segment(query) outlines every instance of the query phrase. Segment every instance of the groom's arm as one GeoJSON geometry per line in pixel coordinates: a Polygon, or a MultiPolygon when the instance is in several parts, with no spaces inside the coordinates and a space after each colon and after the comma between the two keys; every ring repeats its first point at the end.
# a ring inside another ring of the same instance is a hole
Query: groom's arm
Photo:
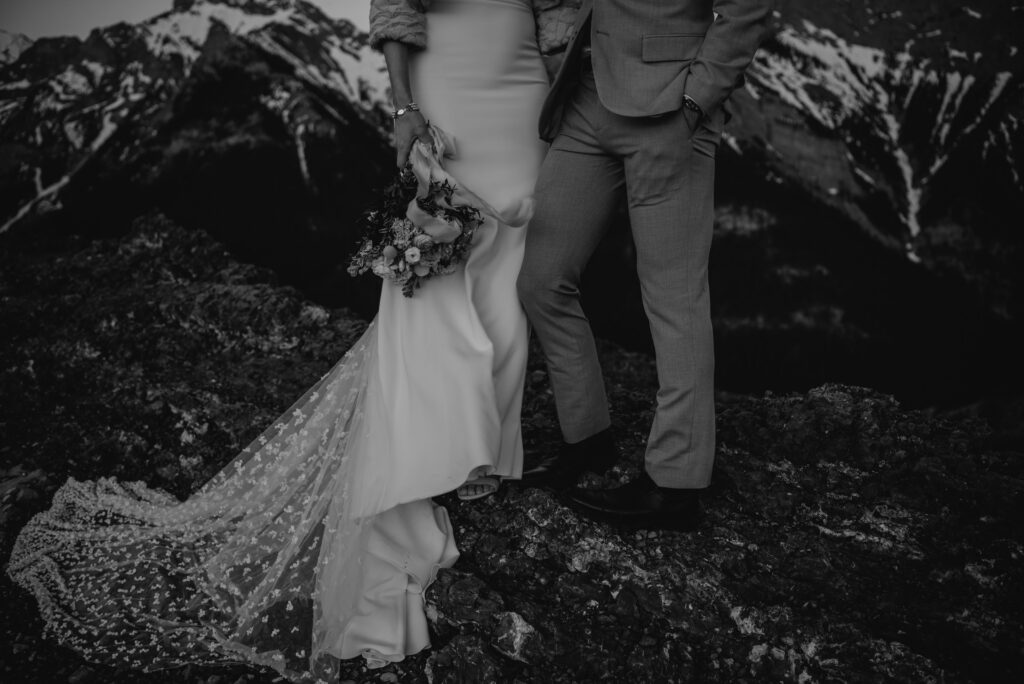
{"type": "Polygon", "coordinates": [[[690,66],[685,86],[685,92],[707,115],[717,109],[742,82],[744,72],[752,61],[756,51],[767,35],[773,6],[773,0],[714,0],[713,8],[718,17],[708,30],[700,50],[690,66]]]}

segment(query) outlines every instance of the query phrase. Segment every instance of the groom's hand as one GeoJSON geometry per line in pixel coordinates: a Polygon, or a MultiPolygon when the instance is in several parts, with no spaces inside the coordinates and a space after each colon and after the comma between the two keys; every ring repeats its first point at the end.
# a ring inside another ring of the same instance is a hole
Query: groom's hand
{"type": "Polygon", "coordinates": [[[419,111],[408,111],[402,116],[395,119],[395,141],[397,156],[397,167],[402,170],[407,164],[413,143],[417,139],[424,141],[427,145],[431,145],[431,137],[426,119],[419,111]]]}
{"type": "Polygon", "coordinates": [[[685,96],[682,108],[684,118],[689,129],[690,136],[692,137],[704,116],[704,112],[696,102],[688,96],[685,96]]]}
{"type": "Polygon", "coordinates": [[[689,130],[690,138],[695,133],[702,117],[700,113],[694,110],[683,107],[683,116],[689,130]]]}

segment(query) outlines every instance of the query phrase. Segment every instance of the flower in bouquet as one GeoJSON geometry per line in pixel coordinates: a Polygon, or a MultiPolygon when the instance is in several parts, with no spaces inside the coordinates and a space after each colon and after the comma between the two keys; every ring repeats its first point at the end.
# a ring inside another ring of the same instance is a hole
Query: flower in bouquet
{"type": "Polygon", "coordinates": [[[506,225],[521,226],[528,220],[532,205],[528,199],[521,202],[510,211],[499,212],[461,185],[442,168],[441,158],[454,156],[454,142],[445,134],[432,125],[433,146],[429,147],[422,141],[416,142],[410,155],[410,173],[404,173],[385,190],[381,207],[364,215],[364,234],[359,247],[351,260],[348,270],[351,275],[356,276],[369,271],[400,286],[405,296],[410,297],[423,282],[433,277],[454,273],[467,258],[477,229],[487,215],[506,225]]]}

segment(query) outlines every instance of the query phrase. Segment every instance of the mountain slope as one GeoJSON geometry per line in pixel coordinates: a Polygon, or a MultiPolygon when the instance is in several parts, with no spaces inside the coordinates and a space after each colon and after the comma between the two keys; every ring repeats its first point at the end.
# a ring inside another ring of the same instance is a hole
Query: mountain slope
{"type": "MultiPolygon", "coordinates": [[[[875,386],[922,402],[963,400],[1024,379],[1015,346],[1022,343],[1024,244],[1017,217],[1024,211],[1020,121],[1024,118],[1023,13],[997,0],[977,0],[969,9],[951,2],[778,0],[775,33],[758,55],[745,88],[734,96],[732,121],[719,154],[717,227],[711,274],[721,382],[727,387],[801,389],[834,379],[875,386]]],[[[0,233],[55,219],[83,232],[117,232],[136,214],[156,206],[187,227],[208,230],[246,259],[272,266],[286,279],[329,304],[348,303],[372,313],[377,283],[347,279],[343,267],[360,211],[392,173],[386,113],[387,81],[381,57],[368,49],[366,34],[351,21],[331,18],[302,0],[176,0],[170,10],[137,25],[120,24],[95,30],[86,38],[40,39],[0,71],[0,233]]],[[[589,270],[590,317],[601,332],[640,346],[649,345],[627,227],[622,219],[589,270]]],[[[565,7],[542,2],[539,17],[565,29],[565,7]]],[[[365,17],[368,0],[356,0],[344,9],[349,17],[365,17]]]]}
{"type": "Polygon", "coordinates": [[[779,28],[753,64],[749,87],[735,99],[742,115],[730,138],[734,151],[749,145],[760,151],[773,172],[837,209],[871,236],[930,268],[953,271],[979,291],[997,313],[1009,319],[1019,314],[1022,303],[1013,278],[1022,259],[1017,217],[1024,211],[1024,164],[1021,117],[1024,100],[1021,53],[1011,39],[1024,34],[1024,19],[1001,3],[977,3],[979,9],[938,12],[934,7],[915,13],[911,2],[892,3],[871,13],[851,12],[849,3],[828,10],[805,3],[780,3],[779,28]],[[813,23],[828,21],[836,30],[813,23]]]}
{"type": "Polygon", "coordinates": [[[0,205],[0,232],[56,199],[74,174],[130,118],[145,118],[169,101],[188,77],[212,28],[219,25],[289,63],[300,78],[356,105],[365,120],[379,124],[384,120],[380,107],[384,96],[381,58],[368,49],[365,36],[348,22],[331,20],[311,3],[287,1],[177,0],[172,10],[136,25],[119,24],[94,31],[83,41],[73,38],[44,39],[34,44],[23,57],[0,72],[0,158],[7,162],[0,169],[0,184],[6,191],[0,205]]]}

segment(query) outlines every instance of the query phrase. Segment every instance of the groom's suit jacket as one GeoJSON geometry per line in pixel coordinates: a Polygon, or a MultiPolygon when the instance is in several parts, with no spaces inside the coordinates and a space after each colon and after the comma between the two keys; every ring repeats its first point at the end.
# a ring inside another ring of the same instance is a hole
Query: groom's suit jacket
{"type": "Polygon", "coordinates": [[[683,103],[684,95],[691,97],[709,117],[716,113],[733,91],[742,84],[744,73],[766,33],[770,19],[773,0],[584,0],[577,19],[574,36],[541,113],[540,130],[542,139],[551,140],[557,132],[564,107],[579,74],[581,52],[587,35],[590,39],[595,79],[601,103],[610,111],[628,117],[654,116],[677,110],[683,103]]]}

